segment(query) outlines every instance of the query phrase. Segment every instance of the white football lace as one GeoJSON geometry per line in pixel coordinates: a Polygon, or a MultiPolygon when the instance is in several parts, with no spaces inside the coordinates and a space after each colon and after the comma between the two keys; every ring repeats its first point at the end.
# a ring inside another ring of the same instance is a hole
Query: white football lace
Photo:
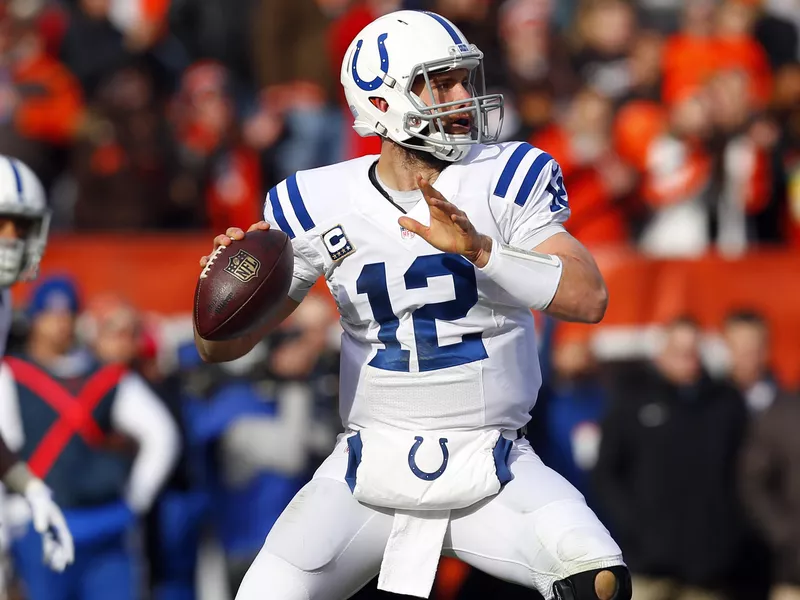
{"type": "Polygon", "coordinates": [[[200,275],[200,279],[205,279],[208,275],[209,270],[214,262],[218,257],[227,247],[221,244],[212,254],[209,259],[206,265],[202,271],[200,275]]]}

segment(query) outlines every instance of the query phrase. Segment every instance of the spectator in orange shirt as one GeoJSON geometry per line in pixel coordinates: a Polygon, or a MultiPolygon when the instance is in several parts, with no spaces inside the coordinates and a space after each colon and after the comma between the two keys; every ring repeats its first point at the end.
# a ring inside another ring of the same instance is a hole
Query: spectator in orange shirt
{"type": "Polygon", "coordinates": [[[721,70],[741,70],[748,75],[748,92],[754,106],[762,107],[766,105],[770,97],[772,85],[769,60],[765,51],[752,35],[756,17],[756,6],[752,0],[726,0],[717,10],[714,27],[716,40],[717,68],[721,70]]]}
{"type": "Polygon", "coordinates": [[[76,79],[65,66],[47,54],[45,41],[39,31],[35,18],[20,19],[10,12],[0,23],[0,116],[0,151],[15,156],[30,165],[46,183],[57,174],[53,168],[51,147],[64,147],[72,141],[81,124],[84,112],[82,92],[76,79]]]}
{"type": "Polygon", "coordinates": [[[772,201],[771,152],[778,138],[773,124],[755,114],[748,92],[748,76],[740,71],[720,71],[710,82],[674,104],[670,111],[669,130],[652,141],[646,152],[643,196],[652,212],[641,239],[642,249],[650,255],[697,257],[712,247],[729,255],[738,255],[760,237],[754,220],[772,201]]]}
{"type": "Polygon", "coordinates": [[[741,69],[750,76],[749,94],[763,106],[769,96],[771,83],[769,63],[765,52],[752,36],[756,13],[755,8],[749,0],[725,0],[718,8],[713,0],[689,0],[685,6],[683,30],[669,38],[665,49],[663,66],[664,76],[663,98],[668,104],[672,104],[690,90],[707,83],[721,69],[741,69]]]}
{"type": "Polygon", "coordinates": [[[776,200],[773,196],[773,153],[780,134],[772,120],[759,113],[756,100],[748,91],[752,86],[752,77],[744,70],[725,70],[718,73],[709,85],[712,102],[712,119],[716,133],[711,149],[715,164],[712,195],[709,199],[712,212],[712,230],[721,251],[736,253],[742,252],[750,243],[760,241],[760,233],[755,220],[776,200]]]}
{"type": "Polygon", "coordinates": [[[670,105],[683,98],[708,80],[717,68],[717,58],[713,26],[713,22],[716,0],[687,0],[685,4],[681,30],[668,38],[665,45],[662,64],[663,80],[662,95],[665,102],[670,105]]]}
{"type": "Polygon", "coordinates": [[[572,214],[567,226],[571,233],[586,245],[619,244],[628,242],[628,235],[625,211],[621,202],[633,189],[635,173],[612,151],[610,133],[612,114],[612,105],[609,99],[588,88],[581,91],[570,104],[564,119],[551,125],[532,137],[530,142],[551,154],[561,165],[572,214]]]}
{"type": "Polygon", "coordinates": [[[643,251],[653,256],[697,256],[704,252],[708,243],[708,214],[703,200],[711,180],[711,161],[705,145],[711,134],[711,104],[707,91],[699,88],[693,92],[684,91],[684,97],[673,104],[667,115],[667,127],[647,144],[640,165],[644,169],[642,189],[642,196],[649,213],[641,234],[640,246],[643,251]]]}
{"type": "Polygon", "coordinates": [[[173,117],[184,168],[195,175],[189,178],[203,182],[200,194],[204,195],[207,215],[206,224],[215,230],[255,222],[261,218],[262,187],[260,157],[256,151],[245,143],[235,115],[229,73],[222,64],[211,61],[202,61],[192,66],[184,75],[179,94],[173,107],[173,117]]]}

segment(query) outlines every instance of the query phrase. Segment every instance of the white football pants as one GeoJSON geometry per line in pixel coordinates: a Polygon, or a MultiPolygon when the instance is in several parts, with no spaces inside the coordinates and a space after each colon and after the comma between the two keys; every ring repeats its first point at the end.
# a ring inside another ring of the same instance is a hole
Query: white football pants
{"type": "MultiPolygon", "coordinates": [[[[554,582],[580,572],[624,564],[620,549],[577,490],[562,477],[544,465],[526,440],[517,440],[511,453],[510,468],[515,477],[497,495],[467,508],[453,511],[444,542],[443,554],[456,557],[494,577],[537,590],[548,600],[553,597],[552,587],[554,582]]],[[[248,571],[235,600],[346,600],[379,573],[384,549],[392,527],[393,511],[361,504],[353,498],[344,478],[347,465],[346,441],[342,436],[335,449],[306,486],[292,500],[271,530],[260,552],[248,571]]]]}

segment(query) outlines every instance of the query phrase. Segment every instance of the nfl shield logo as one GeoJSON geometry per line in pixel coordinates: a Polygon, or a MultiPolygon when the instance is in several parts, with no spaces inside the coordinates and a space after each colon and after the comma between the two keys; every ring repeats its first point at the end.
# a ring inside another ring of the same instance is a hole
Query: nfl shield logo
{"type": "Polygon", "coordinates": [[[414,238],[416,235],[412,232],[401,226],[400,229],[401,234],[401,238],[405,240],[410,240],[414,238]]]}
{"type": "Polygon", "coordinates": [[[223,269],[244,283],[249,281],[257,276],[260,266],[260,262],[254,256],[243,250],[239,250],[236,254],[230,257],[227,267],[223,269]]]}

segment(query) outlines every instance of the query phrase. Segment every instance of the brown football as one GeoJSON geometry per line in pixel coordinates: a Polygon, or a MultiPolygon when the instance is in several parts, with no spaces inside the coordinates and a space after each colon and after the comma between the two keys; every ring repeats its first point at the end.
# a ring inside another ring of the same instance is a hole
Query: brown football
{"type": "Polygon", "coordinates": [[[291,241],[285,233],[277,229],[259,230],[247,233],[243,239],[234,241],[228,246],[220,246],[214,253],[201,273],[196,286],[194,301],[194,324],[199,335],[204,339],[214,341],[228,340],[240,337],[257,329],[273,316],[286,297],[291,283],[293,271],[293,254],[291,241]]]}

